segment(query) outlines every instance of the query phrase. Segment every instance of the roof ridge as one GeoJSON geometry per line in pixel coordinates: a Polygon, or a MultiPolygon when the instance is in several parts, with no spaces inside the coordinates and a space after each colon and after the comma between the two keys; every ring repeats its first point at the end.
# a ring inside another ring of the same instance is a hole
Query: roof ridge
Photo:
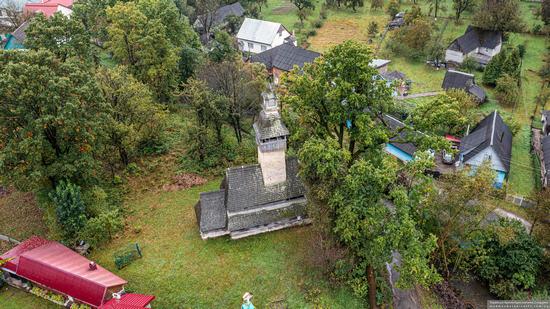
{"type": "Polygon", "coordinates": [[[496,110],[492,113],[494,113],[493,118],[492,126],[491,131],[491,135],[490,146],[493,146],[494,142],[494,137],[496,122],[497,110],[496,110]]]}

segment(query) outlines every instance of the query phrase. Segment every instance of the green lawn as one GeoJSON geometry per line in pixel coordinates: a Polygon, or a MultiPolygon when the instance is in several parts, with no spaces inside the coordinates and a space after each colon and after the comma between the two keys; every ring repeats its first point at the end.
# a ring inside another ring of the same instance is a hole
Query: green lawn
{"type": "Polygon", "coordinates": [[[346,307],[351,308],[360,308],[364,305],[355,299],[347,290],[329,288],[328,283],[321,279],[320,272],[308,262],[311,258],[310,251],[311,229],[307,227],[291,229],[257,236],[235,241],[225,238],[204,241],[200,238],[193,208],[197,200],[199,192],[216,189],[220,182],[216,180],[202,186],[179,192],[163,192],[158,194],[138,196],[127,202],[133,213],[128,219],[130,223],[124,236],[115,240],[107,247],[95,252],[91,258],[109,269],[114,270],[113,255],[116,250],[131,243],[138,242],[143,249],[144,257],[116,273],[128,280],[130,289],[142,293],[151,293],[157,296],[154,308],[238,308],[243,292],[249,291],[255,295],[255,303],[258,308],[265,308],[271,302],[282,300],[288,304],[289,308],[305,308],[312,307],[311,300],[304,297],[309,293],[306,287],[312,285],[320,290],[318,301],[328,308],[346,307]],[[132,232],[139,229],[139,233],[132,232]]]}
{"type": "Polygon", "coordinates": [[[48,301],[42,299],[34,295],[8,286],[3,286],[5,287],[0,288],[0,308],[5,309],[58,309],[61,307],[48,301]]]}

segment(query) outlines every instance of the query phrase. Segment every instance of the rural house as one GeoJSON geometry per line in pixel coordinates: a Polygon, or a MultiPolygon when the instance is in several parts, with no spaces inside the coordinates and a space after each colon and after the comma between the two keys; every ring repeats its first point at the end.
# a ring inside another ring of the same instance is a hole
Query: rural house
{"type": "Polygon", "coordinates": [[[128,282],[57,242],[48,240],[33,236],[2,255],[0,259],[11,259],[1,267],[4,279],[9,284],[17,287],[30,289],[31,285],[64,296],[65,307],[74,302],[85,304],[93,308],[108,309],[127,309],[150,308],[150,303],[154,300],[155,296],[136,294],[128,294],[124,292],[124,287],[128,282]]]}
{"type": "Polygon", "coordinates": [[[237,35],[237,40],[239,48],[242,52],[248,52],[256,54],[286,43],[297,45],[295,39],[291,34],[282,24],[278,23],[254,19],[246,18],[241,26],[237,35]]]}
{"type": "Polygon", "coordinates": [[[278,85],[279,78],[282,73],[291,71],[294,66],[303,67],[304,64],[313,62],[320,54],[316,52],[310,51],[296,46],[290,43],[286,43],[253,55],[249,58],[251,62],[259,63],[263,63],[266,67],[269,73],[273,78],[274,83],[278,85]]]}
{"type": "Polygon", "coordinates": [[[389,83],[393,84],[395,88],[393,95],[405,95],[408,91],[410,87],[409,82],[405,74],[399,71],[393,71],[389,72],[385,72],[380,74],[381,77],[389,83]]]}
{"type": "Polygon", "coordinates": [[[474,75],[463,72],[452,70],[448,70],[445,75],[442,85],[443,90],[455,89],[459,89],[463,90],[473,96],[477,102],[481,103],[486,100],[486,93],[482,88],[475,84],[475,79],[474,75]]]}
{"type": "Polygon", "coordinates": [[[308,223],[306,216],[306,199],[304,193],[304,187],[298,176],[298,162],[296,158],[286,157],[286,145],[289,132],[281,120],[278,110],[278,104],[274,94],[264,94],[263,110],[254,125],[258,154],[259,164],[228,168],[219,190],[200,194],[200,198],[195,207],[195,211],[201,237],[204,239],[227,235],[234,239],[308,223]]]}
{"type": "Polygon", "coordinates": [[[4,50],[10,50],[25,49],[24,44],[24,42],[26,38],[26,32],[25,32],[29,25],[29,21],[25,21],[13,32],[10,34],[8,34],[7,39],[3,47],[4,50]]]}
{"type": "Polygon", "coordinates": [[[23,10],[25,14],[31,14],[42,13],[47,17],[51,17],[54,13],[59,12],[66,16],[70,16],[72,13],[73,0],[44,0],[38,3],[34,3],[30,2],[26,3],[23,10]]]}
{"type": "Polygon", "coordinates": [[[473,26],[469,26],[464,34],[453,41],[447,49],[445,55],[445,61],[449,63],[461,64],[466,57],[470,57],[483,66],[487,64],[491,59],[494,56],[500,52],[502,45],[502,33],[497,31],[486,30],[473,26]]]}
{"type": "Polygon", "coordinates": [[[550,110],[546,110],[542,112],[541,122],[542,124],[542,134],[545,136],[550,135],[550,110]]]}
{"type": "Polygon", "coordinates": [[[467,165],[475,168],[480,166],[484,161],[489,160],[492,168],[497,173],[497,177],[495,181],[495,187],[501,188],[506,177],[510,170],[510,165],[512,146],[512,133],[501,117],[498,111],[494,111],[486,117],[477,125],[473,131],[462,138],[459,151],[460,151],[459,158],[461,166],[467,165]]]}
{"type": "Polygon", "coordinates": [[[235,16],[239,17],[244,16],[245,10],[240,3],[241,2],[237,2],[232,4],[226,5],[219,8],[214,12],[209,14],[199,15],[193,25],[196,30],[200,33],[205,33],[205,23],[208,29],[219,27],[224,27],[227,23],[226,18],[230,16],[235,16]]]}

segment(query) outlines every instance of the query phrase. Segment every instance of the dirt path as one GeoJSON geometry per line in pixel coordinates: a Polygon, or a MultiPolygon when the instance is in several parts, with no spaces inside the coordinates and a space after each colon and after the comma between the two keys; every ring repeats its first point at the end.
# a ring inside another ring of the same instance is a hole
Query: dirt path
{"type": "Polygon", "coordinates": [[[394,97],[399,100],[418,98],[423,97],[427,97],[439,95],[443,91],[431,91],[433,92],[428,92],[412,94],[405,96],[400,96],[394,97]]]}

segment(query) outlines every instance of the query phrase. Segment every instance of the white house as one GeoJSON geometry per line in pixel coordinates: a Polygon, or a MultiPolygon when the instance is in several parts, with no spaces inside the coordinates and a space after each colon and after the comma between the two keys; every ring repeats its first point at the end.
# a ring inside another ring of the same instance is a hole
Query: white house
{"type": "Polygon", "coordinates": [[[491,167],[497,173],[497,177],[495,181],[495,187],[500,188],[510,170],[510,165],[512,146],[512,133],[497,111],[494,111],[480,122],[472,132],[461,139],[460,152],[460,164],[471,166],[474,168],[478,167],[486,160],[490,161],[491,167]]]}
{"type": "Polygon", "coordinates": [[[244,52],[248,52],[256,54],[270,49],[283,44],[286,42],[292,42],[295,46],[297,45],[292,35],[282,24],[254,19],[246,18],[241,26],[237,35],[237,40],[240,50],[244,52]]]}
{"type": "Polygon", "coordinates": [[[486,30],[472,26],[468,26],[466,32],[461,36],[454,40],[446,50],[445,59],[446,62],[461,64],[466,57],[470,57],[477,61],[480,64],[484,66],[491,60],[491,58],[500,52],[502,45],[502,32],[486,30]]]}

